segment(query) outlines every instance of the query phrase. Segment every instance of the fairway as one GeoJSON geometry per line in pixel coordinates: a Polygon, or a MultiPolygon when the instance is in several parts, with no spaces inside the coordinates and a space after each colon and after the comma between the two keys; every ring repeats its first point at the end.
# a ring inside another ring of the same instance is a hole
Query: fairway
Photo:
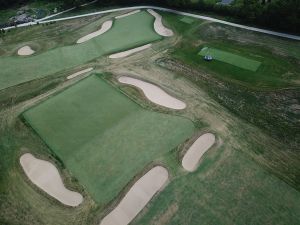
{"type": "Polygon", "coordinates": [[[5,88],[38,78],[43,77],[68,69],[78,66],[104,55],[110,54],[130,49],[162,39],[153,29],[154,17],[147,12],[143,11],[120,19],[114,20],[112,29],[101,35],[79,45],[74,43],[74,45],[57,48],[40,54],[36,51],[36,55],[25,57],[14,56],[6,57],[2,57],[0,61],[0,90],[5,88]]]}
{"type": "Polygon", "coordinates": [[[201,49],[201,50],[198,54],[202,56],[209,55],[210,55],[214,58],[213,59],[226,63],[239,67],[243,69],[249,70],[254,72],[258,69],[261,64],[261,62],[244,57],[228,52],[213,48],[205,47],[201,49]]]}
{"type": "Polygon", "coordinates": [[[94,74],[57,95],[26,111],[23,116],[46,143],[64,163],[69,171],[74,175],[100,205],[106,204],[114,198],[135,175],[142,171],[147,164],[173,149],[192,135],[196,129],[190,120],[184,118],[145,110],[122,93],[94,74]]]}

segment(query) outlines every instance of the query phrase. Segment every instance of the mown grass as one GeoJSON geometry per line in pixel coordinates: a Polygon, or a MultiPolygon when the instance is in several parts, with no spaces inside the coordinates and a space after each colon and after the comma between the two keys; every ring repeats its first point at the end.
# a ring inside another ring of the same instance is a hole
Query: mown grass
{"type": "Polygon", "coordinates": [[[115,21],[114,22],[113,28],[104,34],[84,43],[54,49],[41,54],[34,55],[30,57],[17,57],[19,56],[3,57],[0,60],[0,90],[33,79],[42,77],[67,69],[83,64],[101,56],[112,53],[121,51],[139,46],[151,42],[156,41],[162,38],[154,32],[153,25],[154,18],[148,12],[141,12],[115,21]]]}
{"type": "Polygon", "coordinates": [[[182,17],[165,13],[165,18],[168,24],[176,30],[178,34],[182,36],[182,41],[177,45],[172,54],[173,57],[182,59],[187,63],[197,67],[203,71],[210,73],[218,78],[232,82],[233,81],[252,88],[263,89],[293,87],[298,86],[295,81],[300,79],[299,66],[299,61],[291,50],[294,45],[294,51],[300,51],[300,47],[298,43],[291,42],[288,40],[277,40],[273,37],[269,37],[269,41],[275,39],[274,46],[266,42],[267,38],[263,36],[262,39],[264,45],[257,44],[255,39],[252,39],[251,32],[247,37],[247,30],[244,35],[241,31],[237,32],[235,28],[225,27],[221,26],[211,23],[198,20],[193,23],[188,25],[181,21],[182,17]],[[215,48],[235,54],[245,58],[253,59],[262,63],[257,71],[249,71],[221,61],[215,60],[209,63],[197,54],[204,47],[215,48]],[[235,40],[239,38],[241,32],[241,41],[235,40]],[[235,34],[237,37],[233,37],[235,34]]]}
{"type": "Polygon", "coordinates": [[[207,47],[203,47],[198,54],[198,55],[203,56],[212,56],[213,60],[216,60],[233,65],[239,67],[243,69],[249,70],[255,73],[261,64],[261,62],[251,59],[239,56],[240,55],[233,54],[229,52],[220,50],[220,49],[211,48],[207,47]]]}
{"type": "Polygon", "coordinates": [[[73,179],[62,165],[53,156],[47,147],[38,136],[33,133],[32,130],[25,126],[21,120],[15,119],[11,122],[15,112],[11,111],[5,115],[1,114],[0,119],[1,123],[0,128],[0,215],[0,224],[7,225],[17,224],[28,225],[55,224],[66,224],[70,225],[75,223],[80,224],[90,224],[90,220],[92,216],[92,211],[95,207],[93,202],[83,189],[81,185],[73,179]],[[27,177],[23,171],[19,163],[19,157],[25,152],[30,152],[39,158],[52,162],[59,170],[62,175],[65,184],[69,189],[78,191],[84,195],[85,200],[82,205],[76,208],[66,207],[36,187],[27,177]]]}
{"type": "Polygon", "coordinates": [[[27,111],[23,115],[28,122],[79,181],[100,205],[104,205],[111,201],[134,176],[142,170],[145,166],[164,153],[171,150],[191,136],[196,129],[190,120],[184,118],[145,110],[108,84],[97,76],[92,76],[82,81],[61,93],[27,111]]]}
{"type": "Polygon", "coordinates": [[[190,67],[199,75],[184,72],[184,75],[203,88],[216,100],[221,104],[239,117],[265,130],[273,137],[285,143],[293,149],[296,149],[299,142],[299,122],[297,114],[297,110],[293,109],[294,105],[299,103],[299,58],[295,57],[295,52],[300,52],[300,44],[296,42],[267,35],[259,34],[213,23],[200,21],[184,27],[185,23],[180,21],[181,17],[173,15],[166,14],[165,18],[169,25],[180,35],[182,39],[174,48],[170,56],[180,61],[178,64],[183,67],[177,69],[185,71],[184,67],[190,67]],[[248,71],[229,64],[214,60],[211,62],[207,62],[197,55],[199,50],[206,46],[225,50],[241,56],[253,58],[263,63],[256,72],[248,71]],[[207,77],[207,80],[199,79],[198,75],[207,77]]]}
{"type": "MultiPolygon", "coordinates": [[[[262,128],[266,122],[272,131],[276,129],[279,134],[284,135],[288,141],[298,133],[297,125],[295,116],[286,117],[286,110],[290,104],[297,102],[297,90],[271,92],[250,90],[254,85],[249,85],[242,89],[240,85],[233,84],[237,79],[227,79],[227,83],[217,82],[215,86],[209,82],[201,82],[205,79],[199,75],[206,74],[201,69],[199,74],[192,74],[192,69],[183,74],[176,72],[176,77],[185,76],[202,89],[207,91],[210,95],[228,109],[235,112],[237,116],[243,118],[240,125],[233,123],[230,128],[232,133],[215,134],[223,140],[223,146],[211,150],[205,155],[198,170],[191,174],[185,173],[181,168],[179,156],[180,148],[158,153],[154,163],[164,164],[170,172],[171,183],[154,199],[132,224],[250,224],[300,224],[299,219],[299,192],[279,179],[285,180],[288,184],[295,182],[294,187],[299,187],[299,161],[296,153],[292,154],[288,151],[289,146],[282,143],[278,143],[258,129],[249,129],[246,119],[262,128]],[[249,144],[238,149],[232,147],[245,142],[249,144]],[[289,129],[289,123],[293,124],[293,129],[289,129]],[[233,142],[228,142],[229,135],[233,142]],[[277,174],[279,178],[271,174],[277,174]]],[[[24,152],[19,149],[25,146],[31,152],[37,156],[54,162],[64,173],[69,186],[88,195],[78,182],[70,181],[69,170],[64,169],[45,145],[32,131],[17,119],[9,110],[4,116],[8,117],[9,128],[4,129],[4,120],[0,124],[0,224],[94,224],[99,224],[100,219],[99,215],[103,214],[104,206],[99,209],[92,201],[84,201],[87,205],[74,209],[70,209],[60,205],[33,185],[22,172],[18,162],[20,155],[24,152]]],[[[190,51],[200,50],[192,46],[199,46],[205,41],[221,38],[225,40],[240,37],[249,38],[247,42],[254,46],[264,45],[268,52],[281,50],[284,55],[297,55],[298,50],[297,45],[287,41],[270,38],[262,35],[249,36],[246,31],[239,31],[238,35],[232,36],[234,29],[217,30],[216,35],[209,36],[209,33],[214,33],[210,27],[204,24],[208,37],[194,35],[200,29],[198,20],[191,25],[181,22],[175,22],[174,15],[166,14],[169,19],[164,22],[178,33],[184,33],[183,39],[191,42],[190,51]],[[252,41],[263,41],[261,45],[253,44],[252,41]]],[[[216,113],[232,122],[240,119],[226,118],[228,114],[209,108],[210,113],[216,113]]],[[[110,173],[110,169],[99,172],[101,180],[105,180],[105,173],[110,173]]],[[[32,84],[31,88],[39,93],[39,83],[32,84]]],[[[72,162],[80,163],[83,151],[72,162]]],[[[63,36],[75,38],[69,33],[57,35],[63,40],[63,36]]],[[[113,132],[107,132],[108,143],[116,140],[109,141],[113,132]]],[[[218,77],[218,72],[208,74],[218,77]]],[[[78,103],[74,101],[72,107],[77,107],[78,103]]],[[[237,40],[238,46],[246,47],[237,40]]],[[[87,95],[88,88],[81,93],[87,95]]],[[[44,120],[51,114],[44,114],[44,120]]],[[[85,148],[91,151],[91,145],[85,148]]],[[[126,163],[126,168],[132,166],[126,163]]],[[[103,143],[96,143],[101,147],[103,143]]],[[[51,26],[60,27],[56,24],[51,26]]],[[[200,67],[190,67],[194,69],[200,67]]],[[[76,142],[81,140],[72,140],[76,142]]]]}

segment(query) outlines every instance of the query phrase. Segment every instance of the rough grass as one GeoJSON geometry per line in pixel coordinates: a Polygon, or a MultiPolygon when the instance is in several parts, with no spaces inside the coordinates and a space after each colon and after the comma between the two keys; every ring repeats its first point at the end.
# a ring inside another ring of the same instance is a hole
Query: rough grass
{"type": "Polygon", "coordinates": [[[77,44],[54,49],[41,54],[39,54],[29,57],[20,57],[18,56],[4,57],[0,59],[0,90],[23,82],[42,77],[83,64],[101,56],[112,53],[121,51],[143,45],[150,42],[156,41],[162,38],[154,32],[153,25],[154,18],[147,12],[144,11],[115,21],[111,30],[102,35],[82,44],[77,44]]]}
{"type": "Polygon", "coordinates": [[[171,150],[191,136],[195,129],[194,125],[190,120],[179,117],[145,110],[108,84],[97,76],[93,76],[86,79],[57,95],[27,111],[23,114],[25,118],[46,143],[63,162],[70,171],[100,205],[104,205],[111,201],[134,176],[141,171],[148,164],[164,153],[171,150]]]}
{"type": "Polygon", "coordinates": [[[261,62],[255,60],[240,56],[236,54],[233,54],[229,52],[220,50],[220,49],[211,48],[207,47],[203,47],[199,53],[198,54],[202,56],[204,56],[209,55],[213,57],[213,60],[216,60],[233,65],[239,67],[243,69],[249,70],[254,72],[257,71],[257,70],[261,64],[261,62]]]}
{"type": "Polygon", "coordinates": [[[237,225],[256,224],[262,224],[269,225],[276,224],[280,225],[300,223],[300,193],[285,183],[268,173],[247,157],[241,152],[231,149],[227,149],[223,148],[216,150],[216,152],[205,158],[198,170],[194,173],[184,173],[178,169],[176,178],[168,185],[143,213],[133,224],[163,225],[180,225],[184,224],[193,225],[204,224],[209,225],[213,225],[217,224],[222,225],[233,224],[237,225]]]}
{"type": "Polygon", "coordinates": [[[260,34],[217,24],[205,21],[198,20],[191,24],[185,24],[180,21],[182,17],[170,14],[164,14],[166,23],[174,29],[176,33],[182,37],[182,41],[176,46],[172,53],[173,57],[184,60],[187,63],[199,68],[204,72],[212,74],[217,78],[221,80],[225,80],[238,83],[253,88],[261,89],[282,88],[300,86],[296,83],[300,80],[299,65],[299,56],[300,46],[298,42],[289,41],[285,39],[275,38],[273,36],[260,34]],[[246,58],[261,62],[260,66],[256,71],[246,70],[234,65],[215,60],[209,63],[202,59],[198,54],[203,47],[218,49],[246,58]]]}

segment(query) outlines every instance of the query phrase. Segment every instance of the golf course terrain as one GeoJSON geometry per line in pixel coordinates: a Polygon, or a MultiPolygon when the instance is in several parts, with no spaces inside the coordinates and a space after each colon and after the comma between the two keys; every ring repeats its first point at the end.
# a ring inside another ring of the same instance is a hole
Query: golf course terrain
{"type": "Polygon", "coordinates": [[[94,13],[75,17],[80,8],[54,17],[37,24],[8,29],[0,35],[0,225],[134,225],[259,225],[300,225],[300,41],[258,32],[155,8],[110,9],[104,13],[95,13],[94,7],[86,6],[83,13],[94,13]]]}

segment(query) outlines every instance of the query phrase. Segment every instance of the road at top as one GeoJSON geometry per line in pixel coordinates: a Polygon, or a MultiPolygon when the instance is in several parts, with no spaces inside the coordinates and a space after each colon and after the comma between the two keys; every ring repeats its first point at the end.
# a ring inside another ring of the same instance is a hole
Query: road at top
{"type": "MultiPolygon", "coordinates": [[[[41,23],[45,23],[59,21],[68,20],[72,19],[85,17],[90,16],[103,14],[113,12],[141,9],[149,9],[149,8],[162,11],[173,13],[180,15],[191,17],[195,18],[214,22],[240,28],[243,29],[257,32],[272,35],[289,39],[296,40],[300,41],[300,36],[288,34],[259,28],[243,25],[226,21],[217,19],[215,18],[204,16],[199,15],[185,12],[166,8],[153,6],[136,6],[132,7],[126,7],[107,10],[90,13],[74,16],[56,19],[50,20],[45,20],[45,18],[44,18],[39,21],[31,22],[18,25],[17,27],[24,27],[37,24],[38,22],[41,23]]],[[[13,26],[4,28],[2,29],[6,30],[16,28],[15,26],[13,26]]],[[[69,9],[64,12],[69,11],[73,9],[69,9]]],[[[53,16],[49,16],[48,18],[50,17],[51,18],[53,16]]],[[[63,12],[59,13],[62,14],[63,12]]]]}

